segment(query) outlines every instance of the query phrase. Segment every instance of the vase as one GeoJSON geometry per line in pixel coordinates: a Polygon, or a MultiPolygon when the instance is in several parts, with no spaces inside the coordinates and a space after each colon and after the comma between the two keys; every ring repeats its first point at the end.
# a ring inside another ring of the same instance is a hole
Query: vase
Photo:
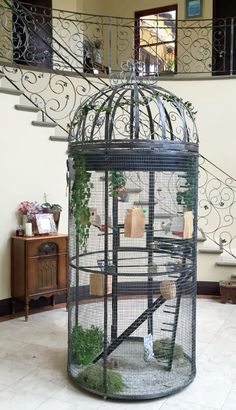
{"type": "Polygon", "coordinates": [[[22,224],[24,231],[25,229],[25,225],[28,221],[28,215],[23,214],[22,217],[22,224]]]}

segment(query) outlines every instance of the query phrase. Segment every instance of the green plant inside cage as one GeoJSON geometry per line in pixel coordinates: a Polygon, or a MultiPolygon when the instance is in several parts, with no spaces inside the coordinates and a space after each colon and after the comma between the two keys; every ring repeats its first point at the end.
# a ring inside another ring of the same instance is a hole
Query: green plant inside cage
{"type": "Polygon", "coordinates": [[[72,331],[71,338],[71,342],[72,350],[76,364],[80,365],[84,365],[89,364],[98,353],[102,350],[103,344],[103,335],[102,331],[99,327],[93,326],[87,329],[83,329],[81,325],[75,325],[72,331]]]}
{"type": "MultiPolygon", "coordinates": [[[[92,390],[103,392],[104,390],[104,385],[103,380],[104,370],[101,365],[95,364],[97,365],[90,365],[86,368],[81,371],[77,377],[77,381],[79,384],[92,390]]],[[[124,389],[125,385],[122,376],[119,372],[108,369],[106,371],[106,392],[111,394],[118,393],[124,389]]]]}
{"type": "MultiPolygon", "coordinates": [[[[153,348],[154,356],[158,359],[167,359],[171,358],[172,352],[172,346],[171,339],[169,338],[160,338],[162,339],[158,339],[153,342],[153,348]]],[[[175,359],[179,359],[184,357],[183,347],[178,344],[175,344],[173,358],[175,359]]]]}

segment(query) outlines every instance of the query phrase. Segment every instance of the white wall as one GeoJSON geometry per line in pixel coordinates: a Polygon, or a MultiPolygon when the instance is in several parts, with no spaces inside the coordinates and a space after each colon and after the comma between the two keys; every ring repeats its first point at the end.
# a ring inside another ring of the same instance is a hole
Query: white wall
{"type": "Polygon", "coordinates": [[[0,122],[1,126],[0,141],[1,146],[0,155],[1,183],[0,254],[0,299],[4,299],[11,296],[10,287],[10,238],[20,221],[19,216],[16,211],[20,202],[24,200],[44,202],[44,192],[47,193],[48,201],[61,204],[63,208],[59,229],[60,232],[67,232],[67,205],[65,177],[66,169],[66,144],[57,144],[49,141],[48,137],[53,131],[48,128],[37,128],[30,125],[31,121],[36,119],[35,114],[17,111],[12,107],[19,102],[19,97],[0,94],[0,122]]]}
{"type": "Polygon", "coordinates": [[[175,93],[185,100],[191,101],[197,112],[196,121],[199,133],[200,143],[200,152],[209,159],[225,170],[229,174],[236,178],[235,154],[236,150],[236,131],[234,126],[235,108],[236,78],[232,79],[193,80],[185,81],[161,81],[161,85],[175,93]]]}
{"type": "MultiPolygon", "coordinates": [[[[113,0],[104,0],[105,4],[106,15],[121,16],[130,18],[134,17],[134,12],[136,11],[143,10],[171,5],[178,4],[178,19],[185,19],[185,0],[146,0],[145,2],[142,0],[128,0],[120,2],[113,0]]],[[[212,0],[204,0],[203,3],[203,18],[211,18],[212,12],[212,0]]]]}

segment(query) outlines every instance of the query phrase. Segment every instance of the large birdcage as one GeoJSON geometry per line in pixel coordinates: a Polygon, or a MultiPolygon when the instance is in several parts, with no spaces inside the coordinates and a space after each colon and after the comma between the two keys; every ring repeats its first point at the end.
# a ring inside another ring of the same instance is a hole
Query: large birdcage
{"type": "Polygon", "coordinates": [[[134,71],[131,76],[101,90],[81,104],[76,112],[71,126],[68,153],[70,195],[69,234],[69,279],[68,302],[69,317],[68,370],[70,377],[79,387],[106,397],[129,399],[145,399],[164,396],[176,392],[191,382],[195,375],[195,323],[196,267],[197,184],[198,162],[198,141],[192,105],[157,85],[136,77],[134,71]]]}

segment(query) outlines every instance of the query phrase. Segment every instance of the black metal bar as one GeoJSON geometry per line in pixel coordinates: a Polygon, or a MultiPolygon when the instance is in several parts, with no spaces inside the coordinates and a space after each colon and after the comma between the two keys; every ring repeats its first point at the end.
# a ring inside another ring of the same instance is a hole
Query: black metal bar
{"type": "MultiPolygon", "coordinates": [[[[195,197],[193,203],[194,224],[193,239],[194,240],[193,245],[193,264],[191,281],[192,283],[192,353],[191,368],[192,372],[196,372],[196,336],[195,338],[196,330],[196,309],[197,279],[197,226],[198,204],[198,175],[196,171],[195,178],[195,184],[196,188],[195,193],[195,197]]],[[[198,169],[199,165],[199,156],[195,160],[195,169],[198,169]]]]}
{"type": "MultiPolygon", "coordinates": [[[[113,340],[117,338],[117,324],[118,318],[117,293],[118,289],[117,285],[118,279],[117,275],[118,265],[118,253],[119,241],[120,229],[116,230],[113,230],[113,257],[112,259],[115,272],[113,273],[112,282],[112,315],[111,336],[111,340],[113,340]]],[[[118,225],[118,198],[114,197],[113,198],[113,227],[118,225]]]]}
{"type": "Polygon", "coordinates": [[[104,247],[104,274],[105,272],[104,279],[104,326],[103,353],[103,386],[104,394],[106,397],[107,389],[107,368],[106,364],[107,360],[107,348],[108,334],[107,330],[108,322],[108,302],[107,298],[108,282],[107,283],[108,277],[108,261],[109,257],[108,252],[108,225],[109,211],[108,206],[109,208],[109,197],[108,186],[109,182],[108,177],[108,170],[105,173],[105,196],[104,200],[105,200],[104,206],[105,210],[105,224],[104,247]]]}
{"type": "Polygon", "coordinates": [[[79,246],[77,240],[76,242],[76,280],[75,287],[76,285],[75,303],[75,322],[77,326],[78,324],[79,307],[78,309],[79,302],[79,246]]]}
{"type": "Polygon", "coordinates": [[[167,370],[170,371],[172,367],[174,356],[175,342],[177,329],[179,313],[181,297],[181,289],[179,289],[178,292],[177,300],[176,305],[174,317],[173,329],[171,330],[172,334],[170,346],[170,354],[169,354],[167,370]]]}
{"type": "MultiPolygon", "coordinates": [[[[155,184],[155,172],[151,171],[149,174],[149,205],[148,228],[146,236],[146,244],[148,251],[148,266],[149,264],[148,273],[148,290],[147,294],[148,304],[148,308],[150,308],[152,304],[153,300],[153,280],[151,272],[151,267],[153,264],[153,249],[152,247],[154,231],[153,233],[154,225],[154,216],[155,184]]],[[[148,319],[148,334],[153,334],[153,315],[151,314],[148,319]]]]}
{"type": "Polygon", "coordinates": [[[234,53],[234,17],[231,17],[230,30],[231,31],[230,34],[230,75],[233,75],[234,73],[234,62],[235,58],[234,53]]]}

